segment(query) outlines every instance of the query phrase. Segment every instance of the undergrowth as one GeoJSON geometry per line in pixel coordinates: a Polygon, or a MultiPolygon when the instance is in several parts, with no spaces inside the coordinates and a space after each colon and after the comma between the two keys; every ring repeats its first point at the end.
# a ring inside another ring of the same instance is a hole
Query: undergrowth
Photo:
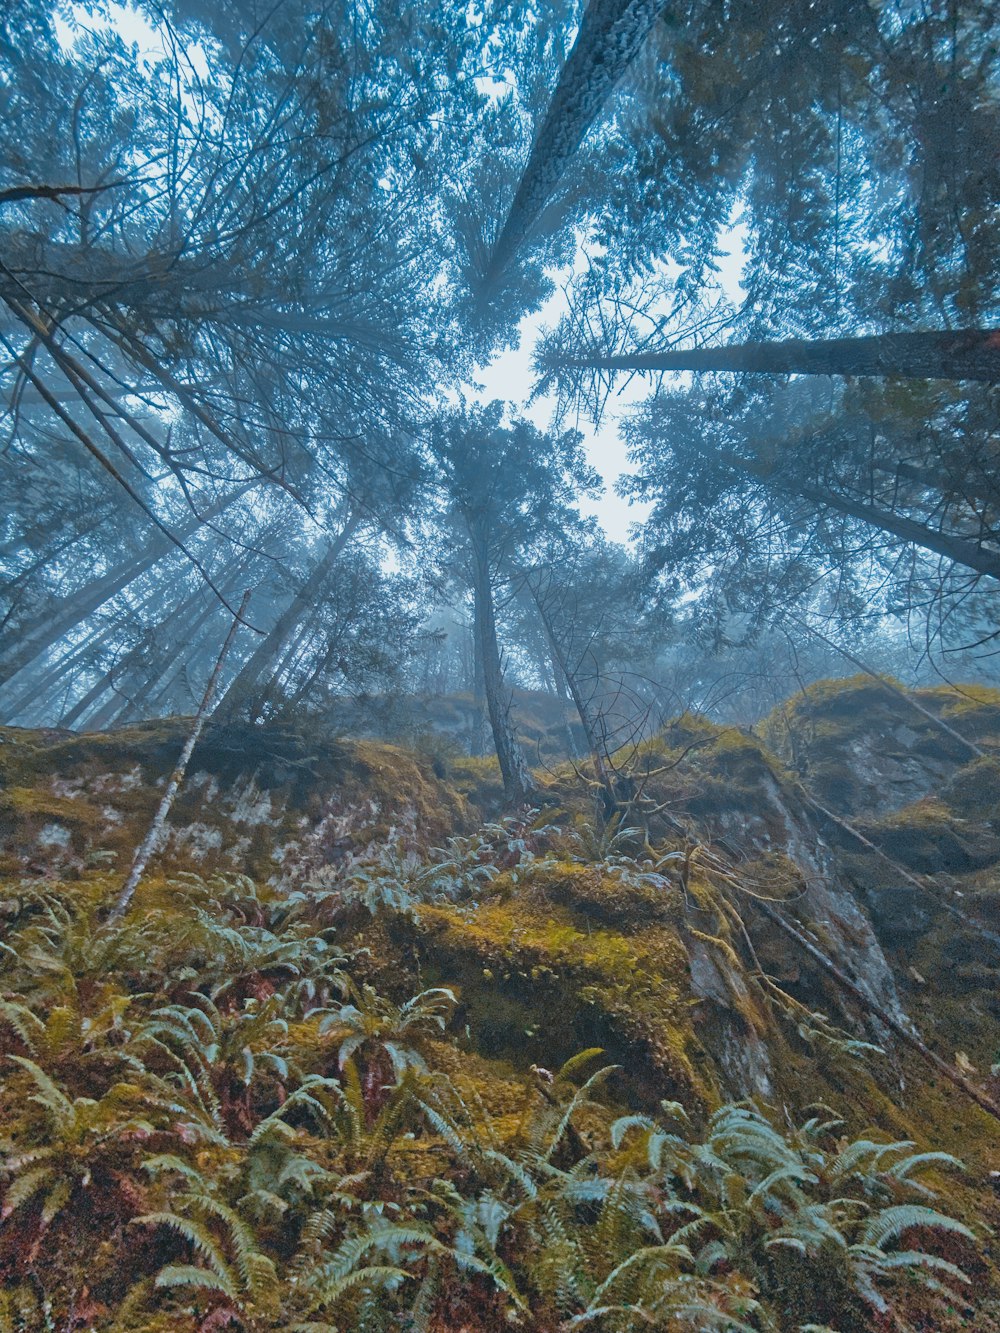
{"type": "Polygon", "coordinates": [[[5,899],[0,957],[0,1122],[3,1128],[0,1329],[43,1330],[317,1333],[333,1330],[592,1329],[607,1333],[643,1328],[795,1331],[944,1328],[965,1318],[976,1239],[936,1197],[944,1173],[961,1169],[948,1154],[916,1152],[912,1143],[849,1138],[835,1116],[821,1109],[800,1123],[752,1103],[728,1104],[697,1125],[673,1102],[651,1117],[615,1107],[598,1049],[585,1052],[555,1072],[541,1067],[520,1077],[514,1112],[490,1111],[490,1089],[457,1072],[456,994],[439,984],[400,1001],[367,985],[365,934],[350,923],[445,901],[470,911],[500,875],[508,891],[557,863],[602,856],[606,875],[634,891],[658,891],[665,863],[628,855],[630,829],[595,848],[582,833],[558,845],[529,821],[504,821],[421,858],[393,847],[289,895],[241,879],[183,877],[147,885],[131,916],[120,926],[105,923],[115,886],[107,879],[15,885],[5,899]]]}

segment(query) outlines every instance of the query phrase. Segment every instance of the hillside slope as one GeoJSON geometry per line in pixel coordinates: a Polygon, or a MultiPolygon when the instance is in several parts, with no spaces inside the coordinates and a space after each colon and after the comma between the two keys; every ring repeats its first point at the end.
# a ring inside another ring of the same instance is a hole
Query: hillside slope
{"type": "Polygon", "coordinates": [[[816,685],[770,717],[758,736],[685,715],[641,749],[622,781],[629,802],[620,824],[600,829],[585,777],[572,770],[549,775],[540,813],[499,821],[490,763],[300,734],[291,728],[208,727],[156,858],[121,929],[103,922],[184,738],[182,719],[92,736],[7,730],[0,734],[3,1116],[8,1132],[0,1264],[9,1293],[0,1309],[12,1329],[554,1328],[579,1322],[601,1328],[998,1327],[993,1242],[997,1121],[961,1088],[995,1099],[1000,967],[1000,697],[925,690],[913,703],[862,678],[816,685]],[[941,1155],[912,1161],[910,1149],[844,1148],[865,1134],[964,1159],[960,1175],[941,1155]],[[956,1223],[937,1214],[886,1210],[935,1206],[944,1197],[956,1223]],[[948,1069],[919,1057],[921,1040],[948,1069]],[[803,1130],[813,1104],[830,1108],[803,1130]]]}

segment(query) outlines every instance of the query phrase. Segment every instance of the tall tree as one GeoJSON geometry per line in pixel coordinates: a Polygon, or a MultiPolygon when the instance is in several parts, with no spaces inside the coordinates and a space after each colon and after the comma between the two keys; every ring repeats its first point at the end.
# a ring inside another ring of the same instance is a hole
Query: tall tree
{"type": "Polygon", "coordinates": [[[680,371],[894,377],[966,380],[1000,383],[1000,328],[953,330],[935,333],[895,333],[829,340],[747,343],[664,351],[646,350],[632,354],[583,356],[549,354],[541,359],[541,369],[619,371],[649,373],[680,371]]]}
{"type": "Polygon", "coordinates": [[[536,135],[506,217],[491,250],[481,278],[480,297],[487,300],[529,238],[531,231],[553,196],[589,130],[641,48],[655,22],[666,8],[666,0],[590,0],[581,18],[577,35],[536,135]]]}
{"type": "Polygon", "coordinates": [[[488,713],[508,804],[523,805],[537,789],[515,734],[496,625],[498,589],[506,584],[515,561],[561,522],[576,490],[593,487],[595,479],[583,461],[579,434],[545,435],[523,420],[503,425],[503,405],[496,401],[486,408],[457,411],[437,421],[427,441],[439,469],[444,499],[454,532],[462,538],[461,557],[474,598],[474,619],[488,713]]]}

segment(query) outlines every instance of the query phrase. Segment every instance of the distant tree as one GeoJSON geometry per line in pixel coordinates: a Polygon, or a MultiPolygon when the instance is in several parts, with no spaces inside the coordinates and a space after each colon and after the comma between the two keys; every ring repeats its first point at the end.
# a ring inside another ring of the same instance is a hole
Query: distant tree
{"type": "Polygon", "coordinates": [[[534,563],[523,570],[523,582],[533,611],[543,631],[557,680],[573,702],[602,793],[607,813],[613,811],[619,798],[613,765],[613,753],[638,723],[631,693],[623,702],[623,681],[615,672],[640,664],[646,647],[637,568],[624,550],[609,543],[592,529],[577,523],[532,552],[534,563]],[[624,717],[619,707],[625,701],[624,717]]]}
{"type": "Polygon", "coordinates": [[[453,533],[461,540],[460,555],[474,598],[474,629],[486,702],[508,804],[524,804],[537,788],[515,734],[496,626],[496,591],[507,582],[516,563],[558,526],[578,491],[591,488],[596,480],[583,461],[580,436],[574,432],[547,436],[523,420],[503,425],[503,405],[497,401],[487,408],[456,411],[436,421],[427,442],[439,470],[443,500],[453,533]]]}

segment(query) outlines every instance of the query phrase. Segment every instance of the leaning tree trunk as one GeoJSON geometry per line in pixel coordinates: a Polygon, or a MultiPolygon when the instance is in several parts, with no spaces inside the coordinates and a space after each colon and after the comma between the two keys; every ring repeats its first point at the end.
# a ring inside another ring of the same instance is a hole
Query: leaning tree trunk
{"type": "Polygon", "coordinates": [[[793,480],[784,480],[770,467],[725,451],[719,451],[719,458],[734,469],[751,475],[773,490],[802,498],[859,520],[881,531],[948,559],[961,566],[995,579],[1000,579],[1000,555],[988,549],[975,539],[941,532],[921,522],[869,503],[843,496],[829,490],[793,480]]]}
{"type": "MultiPolygon", "coordinates": [[[[120,628],[112,622],[91,631],[84,641],[66,653],[51,666],[41,670],[38,663],[34,663],[34,670],[18,673],[27,680],[10,699],[3,704],[0,721],[12,721],[22,717],[29,717],[48,706],[59,692],[56,687],[61,679],[78,668],[91,652],[116,637],[120,628]]],[[[159,600],[159,590],[146,593],[134,610],[139,614],[159,600]]],[[[7,695],[9,689],[0,686],[0,693],[7,695]]]]}
{"type": "Polygon", "coordinates": [[[311,633],[317,610],[314,602],[308,609],[305,618],[297,627],[297,632],[286,644],[269,677],[257,693],[253,703],[253,711],[258,718],[271,702],[277,693],[279,684],[299,656],[311,633]]]}
{"type": "MultiPolygon", "coordinates": [[[[147,671],[144,691],[142,667],[144,648],[140,642],[125,654],[120,663],[111,667],[93,687],[60,717],[58,726],[71,730],[107,691],[111,691],[114,700],[113,715],[117,717],[127,710],[133,701],[145,698],[148,692],[149,680],[147,671]],[[116,679],[127,682],[130,672],[133,676],[132,693],[127,696],[114,688],[116,679]]],[[[185,599],[159,624],[159,631],[167,636],[174,645],[191,643],[194,626],[198,621],[198,607],[185,599]]],[[[156,667],[154,671],[154,681],[162,668],[156,667]]],[[[99,723],[92,729],[101,729],[99,723]]]]}
{"type": "Polygon", "coordinates": [[[342,529],[262,642],[237,674],[219,704],[220,715],[232,716],[241,708],[257,709],[262,695],[269,687],[289,638],[299,628],[307,609],[312,607],[332,569],[361,521],[360,511],[350,516],[342,529]]]}
{"type": "Polygon", "coordinates": [[[642,46],[651,29],[665,7],[665,0],[591,0],[581,21],[578,33],[546,112],[503,227],[493,247],[482,278],[480,297],[487,299],[528,238],[528,234],[549,201],[591,125],[642,46]]]}
{"type": "Polygon", "coordinates": [[[836,375],[964,380],[1000,383],[1000,328],[969,328],[945,332],[894,333],[861,337],[811,341],[797,340],[748,343],[708,348],[602,356],[553,356],[543,359],[545,369],[586,369],[640,372],[689,371],[779,374],[836,375]]]}
{"type": "MultiPolygon", "coordinates": [[[[54,607],[47,607],[19,630],[16,641],[10,643],[7,651],[0,650],[0,685],[8,682],[62,637],[106,602],[176,549],[176,543],[160,532],[152,536],[140,555],[124,559],[110,571],[54,607]]],[[[183,542],[207,522],[220,514],[247,490],[249,486],[243,485],[233,494],[210,505],[197,516],[191,518],[177,529],[177,535],[183,542]]]]}
{"type": "Polygon", "coordinates": [[[527,805],[538,789],[516,737],[510,713],[510,696],[505,686],[496,631],[489,563],[485,549],[480,544],[474,552],[474,593],[476,605],[476,623],[479,635],[482,660],[484,689],[493,737],[504,785],[505,800],[510,807],[527,805]]]}
{"type": "Polygon", "coordinates": [[[252,592],[247,589],[230,628],[208,682],[189,734],[164,793],[148,832],[135,854],[129,874],[109,917],[109,923],[117,923],[123,917],[129,906],[150,858],[159,846],[170,810],[184,777],[192,754],[208,717],[220,673],[235,635],[244,617],[252,592]]]}
{"type": "Polygon", "coordinates": [[[995,579],[1000,579],[1000,555],[986,549],[975,541],[939,532],[925,524],[893,513],[876,506],[833,494],[807,485],[796,487],[796,493],[816,503],[825,505],[837,511],[858,519],[880,530],[946,558],[962,566],[995,579]]]}

